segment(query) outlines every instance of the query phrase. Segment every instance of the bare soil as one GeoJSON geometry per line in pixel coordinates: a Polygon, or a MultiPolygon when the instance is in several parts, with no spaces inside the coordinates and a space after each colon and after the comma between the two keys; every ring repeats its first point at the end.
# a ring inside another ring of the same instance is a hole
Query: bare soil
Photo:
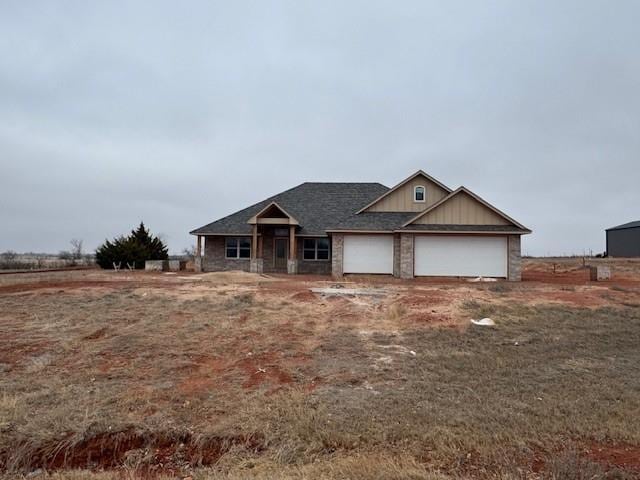
{"type": "Polygon", "coordinates": [[[405,281],[380,277],[350,277],[341,282],[318,276],[269,276],[235,272],[202,274],[80,271],[2,276],[0,287],[0,469],[9,479],[35,471],[34,478],[297,478],[640,478],[640,425],[632,420],[640,415],[640,349],[640,262],[603,259],[614,271],[611,282],[589,282],[580,259],[526,260],[523,283],[474,283],[452,279],[405,281]],[[350,287],[383,289],[385,296],[321,296],[309,289],[338,284],[350,287]],[[497,322],[494,328],[473,327],[468,320],[488,316],[497,322]]]}

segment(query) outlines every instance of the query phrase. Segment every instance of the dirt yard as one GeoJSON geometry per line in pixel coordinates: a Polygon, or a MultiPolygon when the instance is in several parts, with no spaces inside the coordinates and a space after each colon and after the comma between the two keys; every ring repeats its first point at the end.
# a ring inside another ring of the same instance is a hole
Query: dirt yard
{"type": "Polygon", "coordinates": [[[336,285],[330,278],[307,276],[264,276],[242,273],[176,274],[82,271],[0,276],[0,477],[107,480],[116,478],[269,479],[540,479],[640,479],[640,261],[596,260],[613,267],[612,281],[590,282],[580,260],[532,260],[526,260],[523,283],[346,278],[342,287],[373,290],[374,295],[322,295],[309,290],[336,285]],[[471,326],[470,319],[493,318],[495,327],[471,326]]]}

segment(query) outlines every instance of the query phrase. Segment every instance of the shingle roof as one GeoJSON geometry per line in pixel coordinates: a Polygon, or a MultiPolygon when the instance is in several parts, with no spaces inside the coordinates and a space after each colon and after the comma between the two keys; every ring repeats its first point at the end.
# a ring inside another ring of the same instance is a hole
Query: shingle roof
{"type": "Polygon", "coordinates": [[[364,213],[354,214],[347,217],[340,222],[330,225],[328,231],[351,230],[374,231],[391,231],[402,227],[404,223],[416,215],[416,212],[362,212],[364,213]]]}
{"type": "Polygon", "coordinates": [[[251,206],[190,232],[197,235],[218,234],[250,234],[253,228],[247,223],[250,218],[255,215],[272,202],[275,202],[298,220],[301,228],[298,233],[302,235],[325,235],[328,227],[341,223],[345,218],[350,217],[362,207],[387,191],[389,188],[379,183],[322,183],[308,182],[268,198],[251,206]]]}
{"type": "Polygon", "coordinates": [[[640,227],[640,221],[634,221],[632,222],[631,222],[613,227],[606,229],[607,231],[616,230],[626,229],[631,228],[635,228],[640,227]]]}

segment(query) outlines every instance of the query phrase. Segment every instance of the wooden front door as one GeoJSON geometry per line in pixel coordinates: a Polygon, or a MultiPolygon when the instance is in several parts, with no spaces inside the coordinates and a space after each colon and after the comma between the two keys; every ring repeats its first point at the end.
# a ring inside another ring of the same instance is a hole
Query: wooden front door
{"type": "Polygon", "coordinates": [[[289,241],[287,238],[274,238],[274,268],[280,270],[287,270],[288,249],[288,245],[289,241]]]}

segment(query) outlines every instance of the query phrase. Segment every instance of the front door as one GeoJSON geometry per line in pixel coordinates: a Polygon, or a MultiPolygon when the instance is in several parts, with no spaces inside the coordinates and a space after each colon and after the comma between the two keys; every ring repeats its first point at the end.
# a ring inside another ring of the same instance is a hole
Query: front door
{"type": "Polygon", "coordinates": [[[274,268],[278,270],[287,270],[288,247],[288,243],[290,241],[286,238],[274,238],[274,268]]]}

